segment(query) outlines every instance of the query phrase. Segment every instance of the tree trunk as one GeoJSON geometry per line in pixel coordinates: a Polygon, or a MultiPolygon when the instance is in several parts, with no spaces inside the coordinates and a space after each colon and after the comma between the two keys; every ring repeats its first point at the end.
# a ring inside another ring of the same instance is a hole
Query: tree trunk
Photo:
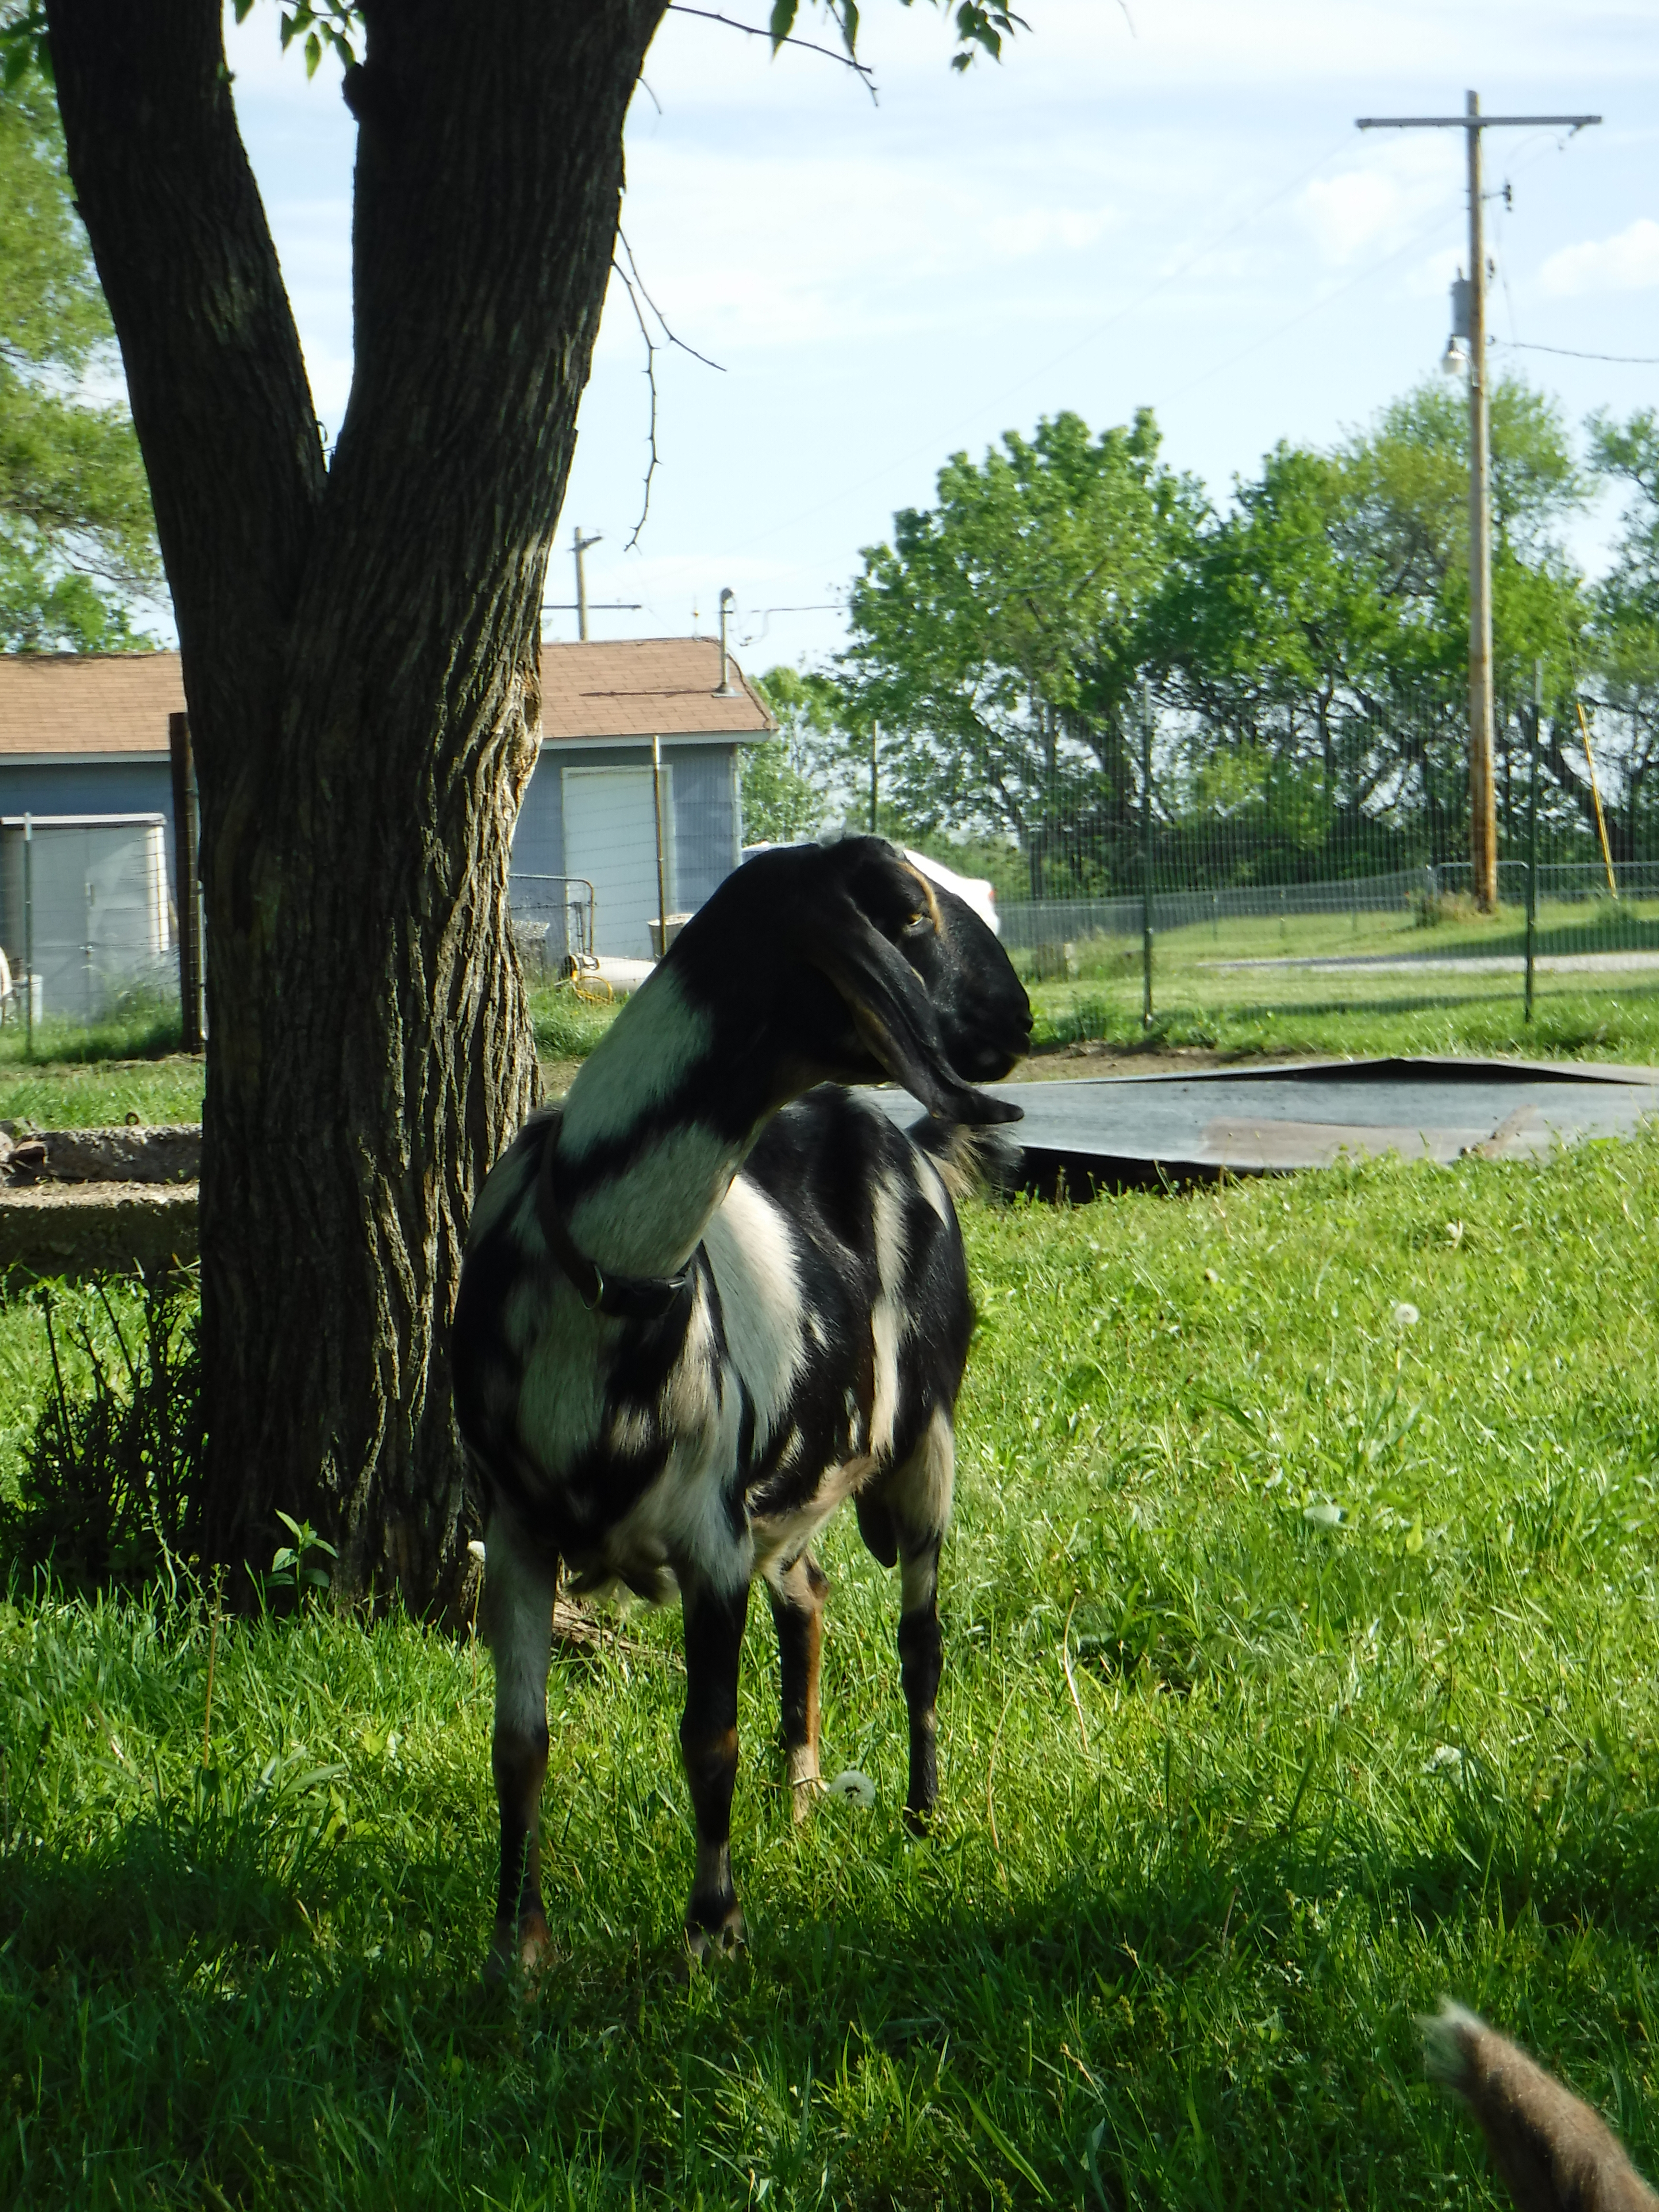
{"type": "Polygon", "coordinates": [[[201,1212],[211,1556],[268,1565],[280,1510],[311,1522],[339,1548],[339,1594],[398,1593],[421,1611],[452,1601],[464,1563],[463,1468],[452,1411],[447,1339],[466,1221],[478,1182],[535,1097],[536,1069],[506,916],[511,829],[537,749],[539,603],[611,262],[622,180],[621,127],[661,0],[483,0],[461,20],[428,0],[368,0],[365,62],[345,79],[359,133],[354,236],[356,363],[349,413],[326,469],[291,317],[232,107],[216,0],[48,0],[51,33],[72,174],[121,343],[180,633],[200,786],[210,1033],[201,1212]]]}

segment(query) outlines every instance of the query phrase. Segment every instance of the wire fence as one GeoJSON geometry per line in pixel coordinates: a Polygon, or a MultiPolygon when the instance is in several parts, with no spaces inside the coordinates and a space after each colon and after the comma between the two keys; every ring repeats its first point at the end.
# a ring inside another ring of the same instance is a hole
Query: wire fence
{"type": "Polygon", "coordinates": [[[75,817],[7,817],[0,820],[0,1020],[30,1029],[44,1022],[88,1027],[130,1012],[178,1006],[177,927],[167,875],[165,816],[155,814],[75,817]]]}
{"type": "Polygon", "coordinates": [[[1467,713],[1462,696],[1418,692],[1376,704],[1322,696],[1224,717],[1188,700],[1152,700],[1115,730],[1038,716],[1024,744],[984,762],[981,787],[994,802],[958,810],[948,828],[924,805],[927,741],[890,739],[880,826],[994,885],[1004,939],[1028,978],[1041,982],[1141,965],[1145,1012],[1154,1010],[1160,972],[1180,965],[1412,969],[1425,998],[1457,996],[1460,975],[1511,970],[1529,1008],[1538,962],[1581,975],[1659,967],[1659,780],[1648,773],[1655,732],[1638,717],[1568,699],[1539,714],[1522,702],[1499,720],[1494,750],[1498,906],[1482,914],[1470,865],[1467,713]]]}

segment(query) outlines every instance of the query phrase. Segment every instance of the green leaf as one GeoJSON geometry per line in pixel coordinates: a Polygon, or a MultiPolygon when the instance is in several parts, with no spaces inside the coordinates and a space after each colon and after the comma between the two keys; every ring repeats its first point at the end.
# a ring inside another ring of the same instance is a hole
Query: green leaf
{"type": "Polygon", "coordinates": [[[797,17],[799,0],[774,0],[769,21],[769,32],[775,55],[783,41],[790,35],[797,17]]]}
{"type": "Polygon", "coordinates": [[[316,32],[313,31],[307,35],[305,45],[305,58],[307,78],[314,76],[322,56],[322,43],[316,32]]]}

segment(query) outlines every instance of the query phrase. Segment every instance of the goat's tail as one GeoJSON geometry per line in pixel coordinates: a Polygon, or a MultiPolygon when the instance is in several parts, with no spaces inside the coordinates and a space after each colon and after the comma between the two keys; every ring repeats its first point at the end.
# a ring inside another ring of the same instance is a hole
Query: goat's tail
{"type": "Polygon", "coordinates": [[[928,1117],[910,1126],[908,1133],[915,1144],[936,1166],[953,1200],[958,1201],[983,1189],[1006,1193],[1017,1186],[1022,1163],[1021,1146],[1005,1125],[984,1124],[969,1125],[928,1117]]]}
{"type": "Polygon", "coordinates": [[[1467,2102],[1483,2130],[1496,2164],[1517,2207],[1537,2212],[1659,2212],[1659,2198],[1637,2172],[1617,2139],[1601,2118],[1522,2051],[1465,2008],[1447,1999],[1437,2016],[1420,2020],[1429,2073],[1467,2102]]]}

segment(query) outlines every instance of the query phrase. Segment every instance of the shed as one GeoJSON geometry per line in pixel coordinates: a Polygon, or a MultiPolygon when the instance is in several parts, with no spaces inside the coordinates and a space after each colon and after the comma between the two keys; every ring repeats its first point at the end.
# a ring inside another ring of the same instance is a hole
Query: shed
{"type": "MultiPolygon", "coordinates": [[[[720,645],[710,638],[542,644],[542,745],[514,832],[514,909],[534,925],[538,916],[563,949],[568,879],[592,887],[598,951],[648,958],[657,903],[655,805],[651,777],[652,738],[662,743],[664,857],[669,912],[695,910],[739,861],[742,839],[736,748],[768,735],[776,725],[733,659],[722,688],[720,645]]],[[[167,717],[185,707],[179,654],[163,652],[114,655],[0,655],[0,816],[160,815],[164,823],[170,884],[173,823],[167,717]]]]}
{"type": "Polygon", "coordinates": [[[176,652],[114,654],[0,654],[0,817],[83,817],[93,816],[161,817],[164,823],[168,884],[172,881],[172,792],[167,717],[185,708],[180,659],[176,652]]]}
{"type": "Polygon", "coordinates": [[[610,957],[649,958],[657,908],[656,812],[652,775],[652,739],[659,738],[663,763],[662,825],[668,914],[695,911],[739,862],[743,846],[737,748],[768,736],[776,725],[757,693],[728,655],[723,689],[721,647],[713,639],[694,637],[542,644],[542,738],[539,757],[520,810],[512,858],[514,913],[536,927],[544,921],[558,949],[563,950],[568,897],[583,884],[592,885],[595,951],[610,957]]]}

